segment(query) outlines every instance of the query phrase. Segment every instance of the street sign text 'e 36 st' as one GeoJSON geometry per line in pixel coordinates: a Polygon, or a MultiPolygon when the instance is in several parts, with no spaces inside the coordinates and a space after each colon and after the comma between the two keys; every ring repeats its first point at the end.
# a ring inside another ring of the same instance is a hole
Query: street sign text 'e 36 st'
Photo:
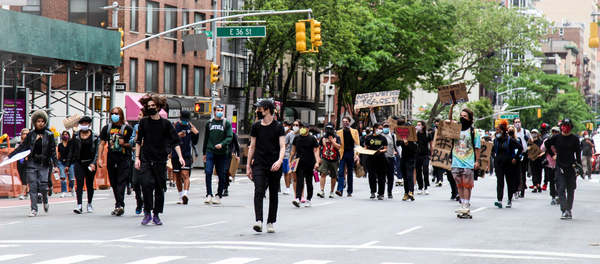
{"type": "Polygon", "coordinates": [[[235,27],[217,27],[217,38],[249,38],[266,37],[266,26],[237,26],[235,27]]]}

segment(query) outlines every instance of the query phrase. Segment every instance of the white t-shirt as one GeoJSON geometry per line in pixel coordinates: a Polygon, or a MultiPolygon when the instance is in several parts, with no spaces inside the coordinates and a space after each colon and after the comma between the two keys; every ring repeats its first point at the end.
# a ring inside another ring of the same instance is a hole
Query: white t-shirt
{"type": "Polygon", "coordinates": [[[532,138],[530,133],[529,130],[527,130],[523,128],[522,127],[520,131],[516,131],[516,136],[521,139],[521,143],[524,151],[527,150],[527,141],[525,140],[525,136],[526,134],[528,139],[532,138]]]}

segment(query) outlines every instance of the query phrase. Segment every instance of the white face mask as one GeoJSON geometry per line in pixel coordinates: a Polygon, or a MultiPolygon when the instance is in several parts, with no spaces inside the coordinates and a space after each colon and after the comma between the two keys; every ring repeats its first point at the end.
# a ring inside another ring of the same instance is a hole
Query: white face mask
{"type": "Polygon", "coordinates": [[[502,135],[502,133],[496,133],[496,138],[500,138],[502,135]]]}
{"type": "Polygon", "coordinates": [[[89,126],[83,125],[79,125],[79,129],[82,131],[87,131],[89,128],[89,126]]]}
{"type": "Polygon", "coordinates": [[[293,132],[298,132],[299,130],[299,126],[293,126],[293,132]]]}
{"type": "Polygon", "coordinates": [[[288,132],[289,128],[290,127],[285,126],[287,127],[284,127],[284,132],[288,132]]]}
{"type": "Polygon", "coordinates": [[[381,129],[377,129],[376,131],[376,135],[380,135],[382,132],[382,130],[381,129]]]}
{"type": "Polygon", "coordinates": [[[515,123],[514,126],[516,129],[520,129],[521,127],[521,123],[515,123]]]}

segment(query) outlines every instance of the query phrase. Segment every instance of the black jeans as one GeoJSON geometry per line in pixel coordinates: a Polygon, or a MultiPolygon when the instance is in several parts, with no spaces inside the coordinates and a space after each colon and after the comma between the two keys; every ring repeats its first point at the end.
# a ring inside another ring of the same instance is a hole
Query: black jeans
{"type": "Polygon", "coordinates": [[[256,221],[263,221],[263,200],[265,196],[266,189],[269,188],[269,207],[267,223],[274,223],[276,222],[278,206],[278,190],[281,177],[282,174],[281,169],[277,171],[270,171],[270,167],[253,166],[252,169],[253,180],[255,189],[254,196],[254,205],[256,221]]]}
{"type": "Polygon", "coordinates": [[[401,163],[402,171],[404,178],[404,186],[405,194],[413,193],[414,191],[414,179],[415,159],[413,158],[407,157],[403,157],[401,163]]]}
{"type": "Polygon", "coordinates": [[[144,204],[144,212],[147,214],[152,211],[155,215],[163,212],[164,204],[164,193],[166,190],[166,182],[167,178],[166,171],[166,162],[147,162],[143,161],[140,168],[142,183],[142,188],[144,204]]]}
{"type": "Polygon", "coordinates": [[[508,163],[494,164],[497,181],[497,199],[500,203],[503,199],[504,191],[504,183],[506,180],[507,189],[507,193],[508,201],[511,201],[514,193],[517,191],[518,185],[518,177],[519,169],[516,164],[511,164],[509,161],[508,163]]]}
{"type": "Polygon", "coordinates": [[[387,163],[387,175],[386,173],[387,179],[387,192],[389,196],[390,194],[391,196],[394,185],[395,163],[396,165],[395,158],[396,157],[386,157],[387,163]]]}
{"type": "Polygon", "coordinates": [[[130,163],[128,156],[112,156],[115,154],[109,154],[107,161],[107,170],[109,177],[110,184],[115,198],[115,207],[124,207],[125,205],[124,200],[126,187],[129,175],[130,163]]]}
{"type": "Polygon", "coordinates": [[[304,187],[304,183],[306,180],[307,194],[307,200],[311,201],[313,194],[313,167],[311,166],[307,166],[303,168],[299,167],[297,170],[296,175],[297,181],[296,194],[296,198],[299,199],[301,198],[303,193],[304,187]]]}
{"type": "Polygon", "coordinates": [[[533,185],[536,186],[541,184],[542,178],[542,164],[540,159],[538,159],[538,160],[530,162],[532,177],[533,185]]]}
{"type": "Polygon", "coordinates": [[[549,183],[549,187],[548,185],[550,195],[553,199],[557,197],[558,195],[556,187],[556,169],[548,167],[545,167],[545,175],[547,175],[546,177],[549,183]]]}
{"type": "Polygon", "coordinates": [[[450,185],[451,189],[451,197],[454,198],[457,196],[458,196],[458,191],[456,182],[453,177],[452,172],[449,170],[445,170],[441,169],[446,172],[447,176],[447,179],[450,185]]]}
{"type": "Polygon", "coordinates": [[[91,171],[89,170],[90,162],[82,162],[84,163],[77,162],[74,163],[76,183],[76,188],[77,204],[80,205],[82,204],[82,200],[84,181],[85,181],[86,190],[87,194],[87,203],[91,205],[94,193],[94,178],[97,170],[91,171]]]}
{"type": "Polygon", "coordinates": [[[387,159],[384,159],[384,157],[371,157],[368,161],[368,170],[369,172],[368,179],[371,193],[377,193],[378,195],[383,196],[385,192],[385,184],[387,173],[387,159]]]}
{"type": "Polygon", "coordinates": [[[575,171],[572,167],[570,168],[558,168],[557,164],[556,173],[556,181],[560,203],[561,211],[571,210],[573,206],[574,197],[574,193],[576,188],[576,183],[577,177],[575,171]]]}
{"type": "Polygon", "coordinates": [[[518,190],[522,193],[520,194],[524,194],[524,191],[527,190],[526,176],[528,171],[528,166],[529,160],[526,158],[525,158],[519,163],[520,167],[520,178],[518,190]]]}
{"type": "Polygon", "coordinates": [[[416,159],[416,177],[418,185],[418,190],[423,190],[424,188],[426,191],[430,184],[429,179],[429,157],[427,156],[418,156],[416,159]]]}
{"type": "Polygon", "coordinates": [[[436,181],[436,183],[439,182],[443,182],[443,174],[445,170],[441,168],[437,167],[433,167],[433,175],[436,181]]]}

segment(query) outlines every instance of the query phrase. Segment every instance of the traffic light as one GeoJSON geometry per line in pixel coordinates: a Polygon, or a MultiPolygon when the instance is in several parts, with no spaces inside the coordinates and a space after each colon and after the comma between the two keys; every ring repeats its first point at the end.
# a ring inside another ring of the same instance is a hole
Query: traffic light
{"type": "MultiPolygon", "coordinates": [[[[119,27],[118,30],[118,31],[120,34],[120,48],[123,48],[124,46],[124,33],[123,28],[119,27]]],[[[120,52],[120,56],[123,57],[124,55],[124,53],[122,49],[120,52]]]]}
{"type": "Polygon", "coordinates": [[[201,108],[201,104],[199,103],[195,103],[194,110],[196,113],[200,112],[201,108]]]}
{"type": "Polygon", "coordinates": [[[538,108],[537,111],[537,117],[538,119],[542,118],[542,112],[541,108],[538,108]]]}
{"type": "Polygon", "coordinates": [[[318,46],[319,48],[322,44],[321,37],[321,23],[316,20],[312,19],[310,20],[311,34],[311,42],[314,50],[318,51],[318,46]]]}
{"type": "Polygon", "coordinates": [[[299,52],[306,52],[307,47],[306,44],[306,26],[304,21],[300,21],[295,23],[296,33],[296,50],[299,52]]]}
{"type": "Polygon", "coordinates": [[[589,47],[592,48],[598,48],[600,45],[600,40],[598,36],[598,26],[597,22],[591,22],[590,27],[590,32],[589,47]]]}
{"type": "Polygon", "coordinates": [[[220,67],[217,65],[213,63],[211,63],[210,70],[210,81],[211,83],[215,83],[219,82],[220,67]]]}

